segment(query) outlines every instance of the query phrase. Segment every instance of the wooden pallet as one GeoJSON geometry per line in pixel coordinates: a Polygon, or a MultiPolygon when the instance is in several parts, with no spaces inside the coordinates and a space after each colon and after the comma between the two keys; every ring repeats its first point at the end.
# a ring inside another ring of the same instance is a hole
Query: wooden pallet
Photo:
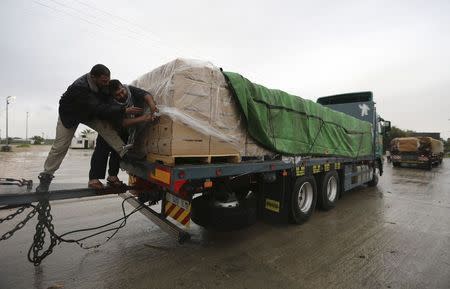
{"type": "Polygon", "coordinates": [[[151,162],[158,162],[167,165],[172,166],[176,164],[196,164],[209,163],[207,164],[214,163],[241,163],[241,158],[239,154],[212,155],[173,155],[169,156],[151,153],[147,155],[147,160],[151,162]]]}

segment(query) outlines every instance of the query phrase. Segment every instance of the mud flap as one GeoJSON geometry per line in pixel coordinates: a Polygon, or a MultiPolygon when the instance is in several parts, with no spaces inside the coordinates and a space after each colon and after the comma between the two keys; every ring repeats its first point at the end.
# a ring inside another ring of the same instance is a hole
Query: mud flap
{"type": "Polygon", "coordinates": [[[270,176],[266,175],[261,175],[259,183],[259,191],[261,192],[258,204],[258,214],[265,221],[277,223],[289,223],[290,201],[292,188],[290,172],[284,171],[279,171],[277,172],[272,172],[270,176]]]}

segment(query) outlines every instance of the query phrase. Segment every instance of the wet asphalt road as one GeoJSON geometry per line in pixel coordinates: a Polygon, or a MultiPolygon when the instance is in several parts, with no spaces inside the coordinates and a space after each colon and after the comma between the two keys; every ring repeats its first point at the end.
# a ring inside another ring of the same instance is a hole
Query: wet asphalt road
{"type": "MultiPolygon", "coordinates": [[[[195,225],[190,226],[193,240],[181,246],[140,214],[131,216],[126,227],[119,232],[114,239],[97,249],[85,250],[73,244],[61,244],[38,268],[28,262],[26,256],[34,231],[35,222],[31,222],[11,239],[0,243],[0,288],[234,288],[450,288],[450,159],[446,159],[443,165],[430,172],[418,169],[392,169],[388,164],[377,188],[365,187],[349,192],[343,196],[334,210],[327,212],[316,211],[311,219],[304,225],[275,225],[262,222],[241,231],[224,233],[208,232],[195,225]]],[[[91,199],[52,202],[52,211],[56,231],[61,233],[76,228],[98,225],[119,217],[121,200],[117,197],[102,197],[91,199]]],[[[15,153],[0,153],[0,177],[17,176],[35,179],[42,166],[48,147],[35,147],[31,149],[16,149],[15,153]]],[[[85,186],[91,151],[72,150],[56,175],[55,187],[85,186]]],[[[3,223],[0,227],[0,233],[4,233],[12,225],[3,223]]],[[[98,238],[86,244],[93,244],[105,238],[98,238]]],[[[9,212],[0,211],[1,218],[9,212]]]]}

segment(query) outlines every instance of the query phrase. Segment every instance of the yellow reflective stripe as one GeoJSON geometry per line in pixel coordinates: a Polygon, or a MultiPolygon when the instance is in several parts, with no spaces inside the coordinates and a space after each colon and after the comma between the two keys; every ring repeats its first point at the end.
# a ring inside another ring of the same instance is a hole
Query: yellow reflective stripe
{"type": "Polygon", "coordinates": [[[183,221],[187,216],[189,213],[189,211],[188,210],[184,210],[184,212],[176,219],[180,222],[183,221]]]}
{"type": "Polygon", "coordinates": [[[175,206],[174,210],[171,211],[169,215],[169,216],[173,218],[178,212],[181,208],[177,206],[175,206]]]}
{"type": "Polygon", "coordinates": [[[166,184],[170,184],[170,172],[165,172],[167,171],[161,170],[156,168],[154,172],[154,173],[151,174],[152,178],[156,180],[160,181],[166,184]]]}

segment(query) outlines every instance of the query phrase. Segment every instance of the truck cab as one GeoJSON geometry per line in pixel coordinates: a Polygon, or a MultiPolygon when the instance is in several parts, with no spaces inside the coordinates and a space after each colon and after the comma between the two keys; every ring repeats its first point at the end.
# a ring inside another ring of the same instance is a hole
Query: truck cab
{"type": "Polygon", "coordinates": [[[383,154],[383,137],[390,129],[390,121],[386,121],[377,114],[375,103],[373,100],[373,93],[369,90],[364,92],[360,92],[341,94],[322,97],[317,99],[317,103],[330,108],[334,110],[339,111],[352,116],[361,120],[366,121],[372,124],[373,134],[373,158],[379,162],[380,175],[382,174],[383,154]]]}

